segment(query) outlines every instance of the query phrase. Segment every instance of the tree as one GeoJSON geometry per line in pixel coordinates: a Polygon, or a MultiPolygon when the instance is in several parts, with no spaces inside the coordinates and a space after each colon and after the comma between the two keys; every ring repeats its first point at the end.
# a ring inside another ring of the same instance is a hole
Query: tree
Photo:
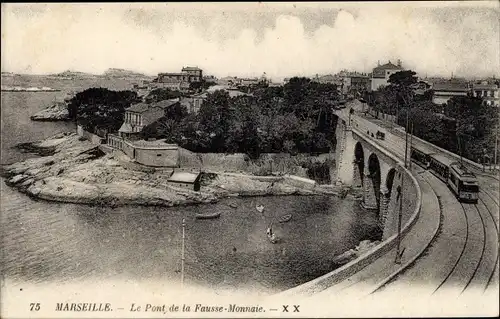
{"type": "Polygon", "coordinates": [[[155,89],[154,89],[146,96],[145,101],[147,104],[152,103],[159,102],[165,100],[173,99],[182,97],[182,93],[179,91],[174,91],[170,89],[166,88],[157,88],[155,89]]]}
{"type": "Polygon", "coordinates": [[[450,99],[445,108],[445,114],[450,117],[456,119],[456,129],[455,133],[460,152],[463,156],[473,160],[477,160],[483,156],[485,151],[491,154],[494,145],[491,141],[492,132],[495,128],[495,121],[498,115],[495,108],[489,107],[483,104],[480,98],[465,96],[458,96],[450,99]],[[474,143],[469,142],[474,141],[474,143]]]}
{"type": "Polygon", "coordinates": [[[215,82],[209,82],[202,80],[203,81],[195,82],[191,82],[189,86],[189,90],[200,92],[201,91],[206,90],[210,87],[216,84],[215,82]]]}
{"type": "Polygon", "coordinates": [[[167,142],[174,143],[180,139],[181,135],[181,128],[184,119],[188,114],[186,107],[178,103],[174,103],[165,108],[165,115],[153,123],[143,128],[141,132],[142,137],[146,139],[151,138],[165,138],[167,142]]]}
{"type": "Polygon", "coordinates": [[[398,109],[405,107],[410,107],[414,99],[414,92],[411,86],[417,82],[416,72],[409,70],[403,71],[397,72],[391,75],[388,80],[389,84],[388,90],[393,94],[398,109]]]}
{"type": "Polygon", "coordinates": [[[214,92],[208,94],[206,99],[201,107],[199,116],[200,120],[200,124],[204,131],[208,133],[211,137],[211,149],[215,152],[224,152],[226,148],[226,144],[225,142],[230,133],[231,118],[233,117],[233,109],[230,108],[230,98],[229,93],[223,90],[217,90],[214,92]]]}
{"type": "Polygon", "coordinates": [[[104,129],[110,131],[117,131],[122,124],[125,111],[131,104],[140,102],[136,92],[130,91],[114,91],[104,88],[90,88],[76,94],[68,103],[68,110],[71,118],[76,121],[87,130],[94,132],[98,129],[104,129]]]}

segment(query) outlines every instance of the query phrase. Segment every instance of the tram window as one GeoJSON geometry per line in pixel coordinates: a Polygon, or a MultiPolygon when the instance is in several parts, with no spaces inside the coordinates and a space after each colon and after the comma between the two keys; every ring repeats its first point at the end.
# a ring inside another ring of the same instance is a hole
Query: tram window
{"type": "Polygon", "coordinates": [[[478,185],[463,185],[463,183],[460,183],[460,188],[462,191],[469,192],[476,192],[476,194],[479,190],[479,189],[478,185]]]}
{"type": "Polygon", "coordinates": [[[450,178],[453,184],[456,184],[456,178],[455,174],[451,173],[453,174],[450,174],[450,178]]]}

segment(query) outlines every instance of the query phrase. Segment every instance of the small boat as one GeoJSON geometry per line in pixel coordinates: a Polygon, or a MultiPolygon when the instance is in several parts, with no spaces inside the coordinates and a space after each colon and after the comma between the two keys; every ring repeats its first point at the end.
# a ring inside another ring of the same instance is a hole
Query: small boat
{"type": "Polygon", "coordinates": [[[233,203],[230,203],[228,206],[232,208],[237,208],[238,207],[237,204],[233,203]]]}
{"type": "Polygon", "coordinates": [[[270,235],[268,235],[268,240],[269,238],[270,242],[274,244],[278,242],[278,240],[275,234],[274,233],[270,235]]]}
{"type": "Polygon", "coordinates": [[[258,205],[257,204],[256,209],[259,213],[262,213],[264,210],[264,206],[262,205],[258,205]]]}
{"type": "Polygon", "coordinates": [[[283,223],[287,222],[291,220],[292,216],[291,214],[289,214],[281,216],[278,220],[278,222],[283,223]]]}
{"type": "Polygon", "coordinates": [[[216,213],[206,214],[197,214],[195,215],[196,219],[212,219],[219,218],[221,214],[220,212],[214,212],[216,213]]]}
{"type": "Polygon", "coordinates": [[[274,244],[278,242],[278,239],[275,233],[273,233],[272,228],[272,222],[271,224],[267,229],[266,233],[268,238],[270,242],[274,244]]]}

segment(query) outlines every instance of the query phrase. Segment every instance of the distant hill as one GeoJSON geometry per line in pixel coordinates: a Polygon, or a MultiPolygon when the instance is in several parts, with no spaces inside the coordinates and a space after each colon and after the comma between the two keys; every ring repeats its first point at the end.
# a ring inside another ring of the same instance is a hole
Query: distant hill
{"type": "Polygon", "coordinates": [[[119,77],[123,78],[124,77],[137,77],[144,78],[149,77],[144,74],[128,70],[116,68],[110,68],[103,73],[103,76],[110,77],[119,77]]]}
{"type": "Polygon", "coordinates": [[[72,78],[76,78],[80,77],[80,78],[84,77],[85,78],[90,77],[94,77],[95,75],[88,73],[81,72],[75,71],[66,70],[66,71],[59,73],[55,74],[51,74],[50,76],[57,77],[61,77],[68,78],[68,77],[72,78]]]}

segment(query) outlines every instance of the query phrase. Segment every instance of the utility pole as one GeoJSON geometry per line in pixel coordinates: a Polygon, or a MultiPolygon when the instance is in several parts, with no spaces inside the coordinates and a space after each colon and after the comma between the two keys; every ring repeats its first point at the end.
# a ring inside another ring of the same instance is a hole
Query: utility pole
{"type": "Polygon", "coordinates": [[[410,142],[410,152],[409,150],[410,154],[409,165],[410,171],[412,166],[411,156],[412,142],[414,127],[413,121],[410,125],[411,125],[410,142]]]}
{"type": "Polygon", "coordinates": [[[460,167],[463,167],[463,148],[461,144],[462,144],[461,142],[463,138],[461,140],[460,135],[460,134],[457,133],[458,144],[460,155],[460,167]]]}
{"type": "Polygon", "coordinates": [[[408,139],[409,121],[409,107],[406,111],[406,121],[405,138],[405,152],[404,167],[407,168],[408,166],[407,162],[408,148],[408,139]]]}
{"type": "Polygon", "coordinates": [[[184,271],[185,253],[185,220],[183,217],[182,224],[182,239],[181,258],[181,288],[183,288],[184,284],[184,271]]]}
{"type": "Polygon", "coordinates": [[[401,264],[401,231],[402,217],[403,201],[403,197],[404,177],[404,172],[405,174],[404,170],[401,174],[401,186],[399,194],[400,200],[399,204],[398,221],[397,245],[397,249],[396,253],[395,262],[397,264],[401,264]]]}
{"type": "Polygon", "coordinates": [[[495,171],[497,168],[497,158],[498,140],[498,120],[497,118],[495,129],[495,140],[494,157],[494,165],[495,171]]]}

